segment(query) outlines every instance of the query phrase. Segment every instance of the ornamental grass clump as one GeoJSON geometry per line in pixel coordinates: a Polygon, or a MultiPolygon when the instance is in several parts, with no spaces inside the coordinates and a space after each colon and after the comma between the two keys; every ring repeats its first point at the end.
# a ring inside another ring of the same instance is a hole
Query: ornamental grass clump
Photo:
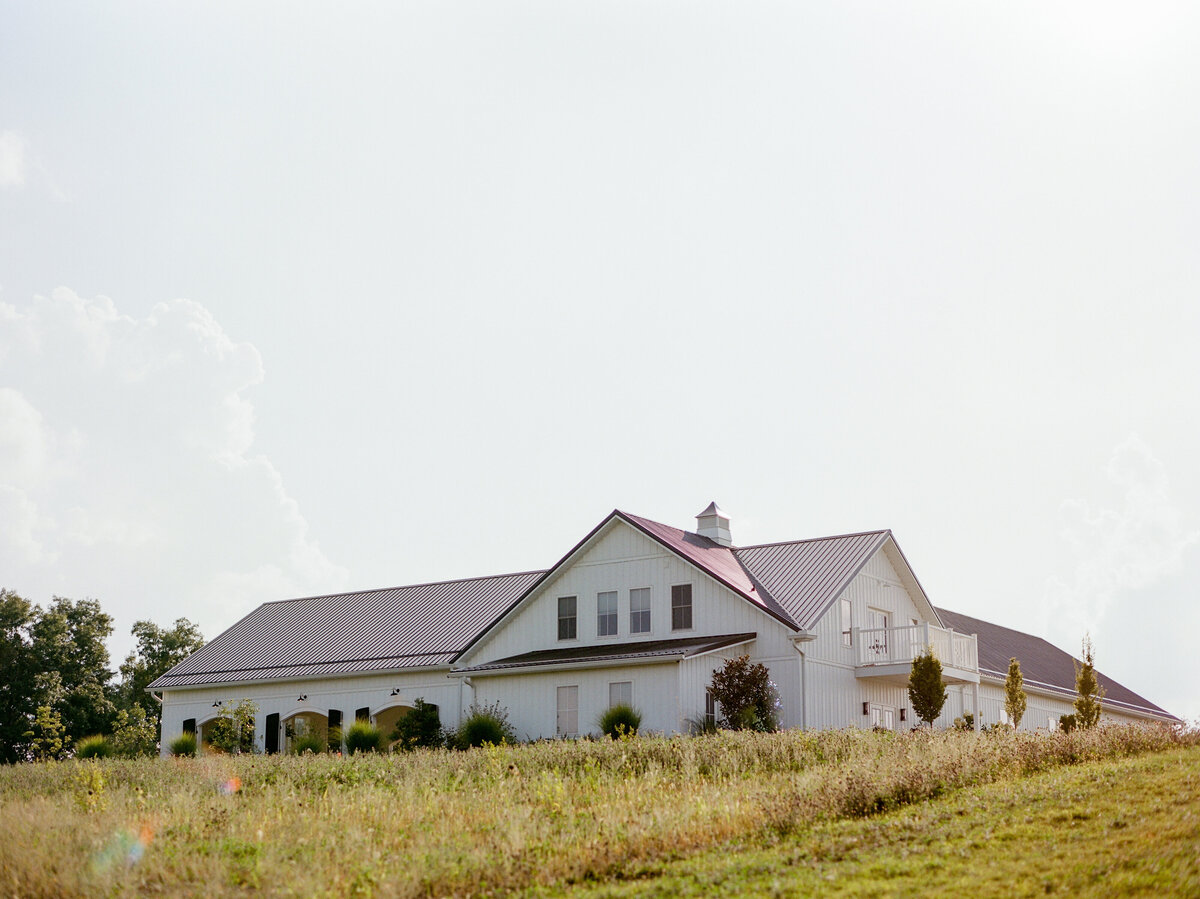
{"type": "Polygon", "coordinates": [[[597,723],[602,733],[613,739],[636,736],[642,719],[642,713],[628,704],[618,704],[610,707],[602,713],[597,723]]]}
{"type": "Polygon", "coordinates": [[[103,758],[110,758],[113,754],[113,748],[111,742],[105,737],[101,735],[94,735],[82,739],[77,743],[75,756],[80,759],[103,758]]]}
{"type": "Polygon", "coordinates": [[[380,730],[365,719],[357,719],[345,732],[345,741],[347,749],[350,754],[373,753],[382,751],[386,746],[385,739],[380,730]]]}
{"type": "Polygon", "coordinates": [[[197,752],[197,740],[195,734],[188,732],[181,735],[172,740],[169,744],[169,750],[172,756],[181,757],[195,757],[197,752]]]}

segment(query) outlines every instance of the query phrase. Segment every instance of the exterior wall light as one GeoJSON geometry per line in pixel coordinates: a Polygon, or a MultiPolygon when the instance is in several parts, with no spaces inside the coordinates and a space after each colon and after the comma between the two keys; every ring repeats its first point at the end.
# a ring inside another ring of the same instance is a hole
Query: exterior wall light
{"type": "Polygon", "coordinates": [[[902,707],[899,711],[899,721],[906,721],[906,715],[907,709],[902,707]]]}
{"type": "Polygon", "coordinates": [[[305,702],[307,699],[307,694],[301,694],[298,698],[297,702],[305,702]]]}
{"type": "Polygon", "coordinates": [[[869,715],[869,701],[862,701],[862,713],[864,716],[869,715]]]}

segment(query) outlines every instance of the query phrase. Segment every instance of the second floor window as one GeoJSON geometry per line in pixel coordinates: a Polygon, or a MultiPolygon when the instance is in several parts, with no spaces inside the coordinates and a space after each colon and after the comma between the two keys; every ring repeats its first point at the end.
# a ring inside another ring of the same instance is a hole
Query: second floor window
{"type": "Polygon", "coordinates": [[[693,625],[692,612],[692,584],[687,584],[673,586],[671,603],[672,615],[672,630],[678,630],[691,629],[693,625]]]}
{"type": "Polygon", "coordinates": [[[597,594],[597,636],[612,636],[618,634],[617,591],[610,591],[597,594]]]}
{"type": "Polygon", "coordinates": [[[630,634],[649,633],[651,629],[650,588],[639,588],[630,590],[630,634]]]}
{"type": "Polygon", "coordinates": [[[841,599],[839,604],[840,608],[841,641],[844,646],[851,646],[852,640],[852,633],[851,602],[849,599],[841,599]]]}
{"type": "Polygon", "coordinates": [[[577,596],[572,596],[558,597],[558,640],[572,640],[577,638],[577,596]]]}

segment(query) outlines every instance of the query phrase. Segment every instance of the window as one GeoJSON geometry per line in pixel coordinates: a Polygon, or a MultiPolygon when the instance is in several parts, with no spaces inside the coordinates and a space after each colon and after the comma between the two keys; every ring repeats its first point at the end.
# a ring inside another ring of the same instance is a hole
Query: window
{"type": "Polygon", "coordinates": [[[558,640],[572,640],[577,638],[577,597],[573,596],[558,597],[558,640]]]}
{"type": "Polygon", "coordinates": [[[557,715],[556,732],[558,736],[576,736],[578,732],[578,686],[559,686],[556,691],[557,715]]]}
{"type": "Polygon", "coordinates": [[[356,721],[369,721],[370,717],[370,711],[369,707],[356,708],[355,717],[356,721]]]}
{"type": "Polygon", "coordinates": [[[651,629],[650,588],[639,588],[630,590],[630,625],[629,629],[631,634],[642,633],[649,633],[651,629]]]}
{"type": "Polygon", "coordinates": [[[617,591],[610,591],[597,594],[597,636],[612,636],[618,634],[617,591]]]}
{"type": "Polygon", "coordinates": [[[672,586],[672,630],[691,629],[693,625],[692,610],[692,584],[687,584],[672,586]]]}
{"type": "Polygon", "coordinates": [[[609,684],[609,707],[623,705],[632,707],[633,702],[632,695],[632,682],[614,682],[609,684]]]}
{"type": "Polygon", "coordinates": [[[848,647],[852,645],[852,605],[850,600],[843,598],[840,602],[841,641],[843,645],[848,647]]]}
{"type": "Polygon", "coordinates": [[[705,698],[705,712],[704,719],[706,728],[716,728],[716,702],[714,694],[710,691],[706,691],[705,698]]]}

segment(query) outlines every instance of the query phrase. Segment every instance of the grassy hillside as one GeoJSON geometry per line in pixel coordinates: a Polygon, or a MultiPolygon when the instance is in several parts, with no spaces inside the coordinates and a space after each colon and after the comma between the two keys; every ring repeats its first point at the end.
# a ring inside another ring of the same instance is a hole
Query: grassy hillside
{"type": "Polygon", "coordinates": [[[1017,896],[1200,896],[1200,748],[1073,766],[1026,778],[975,787],[884,815],[822,823],[790,838],[760,837],[758,846],[703,854],[679,862],[649,866],[622,881],[544,891],[546,895],[568,893],[576,899],[629,896],[969,896],[973,899],[1017,896]]]}
{"type": "MultiPolygon", "coordinates": [[[[0,892],[23,896],[95,895],[107,892],[218,896],[260,891],[275,895],[464,895],[612,880],[688,859],[701,866],[709,849],[729,857],[729,847],[802,846],[823,828],[989,783],[1017,787],[1018,780],[1079,763],[1133,758],[1153,752],[1194,763],[1200,737],[1194,732],[1114,728],[1075,734],[950,733],[876,734],[855,731],[563,743],[388,757],[253,757],[52,763],[0,769],[0,892]]],[[[685,870],[676,877],[682,884],[694,875],[685,870]]],[[[835,859],[818,847],[814,858],[835,859]]]]}

